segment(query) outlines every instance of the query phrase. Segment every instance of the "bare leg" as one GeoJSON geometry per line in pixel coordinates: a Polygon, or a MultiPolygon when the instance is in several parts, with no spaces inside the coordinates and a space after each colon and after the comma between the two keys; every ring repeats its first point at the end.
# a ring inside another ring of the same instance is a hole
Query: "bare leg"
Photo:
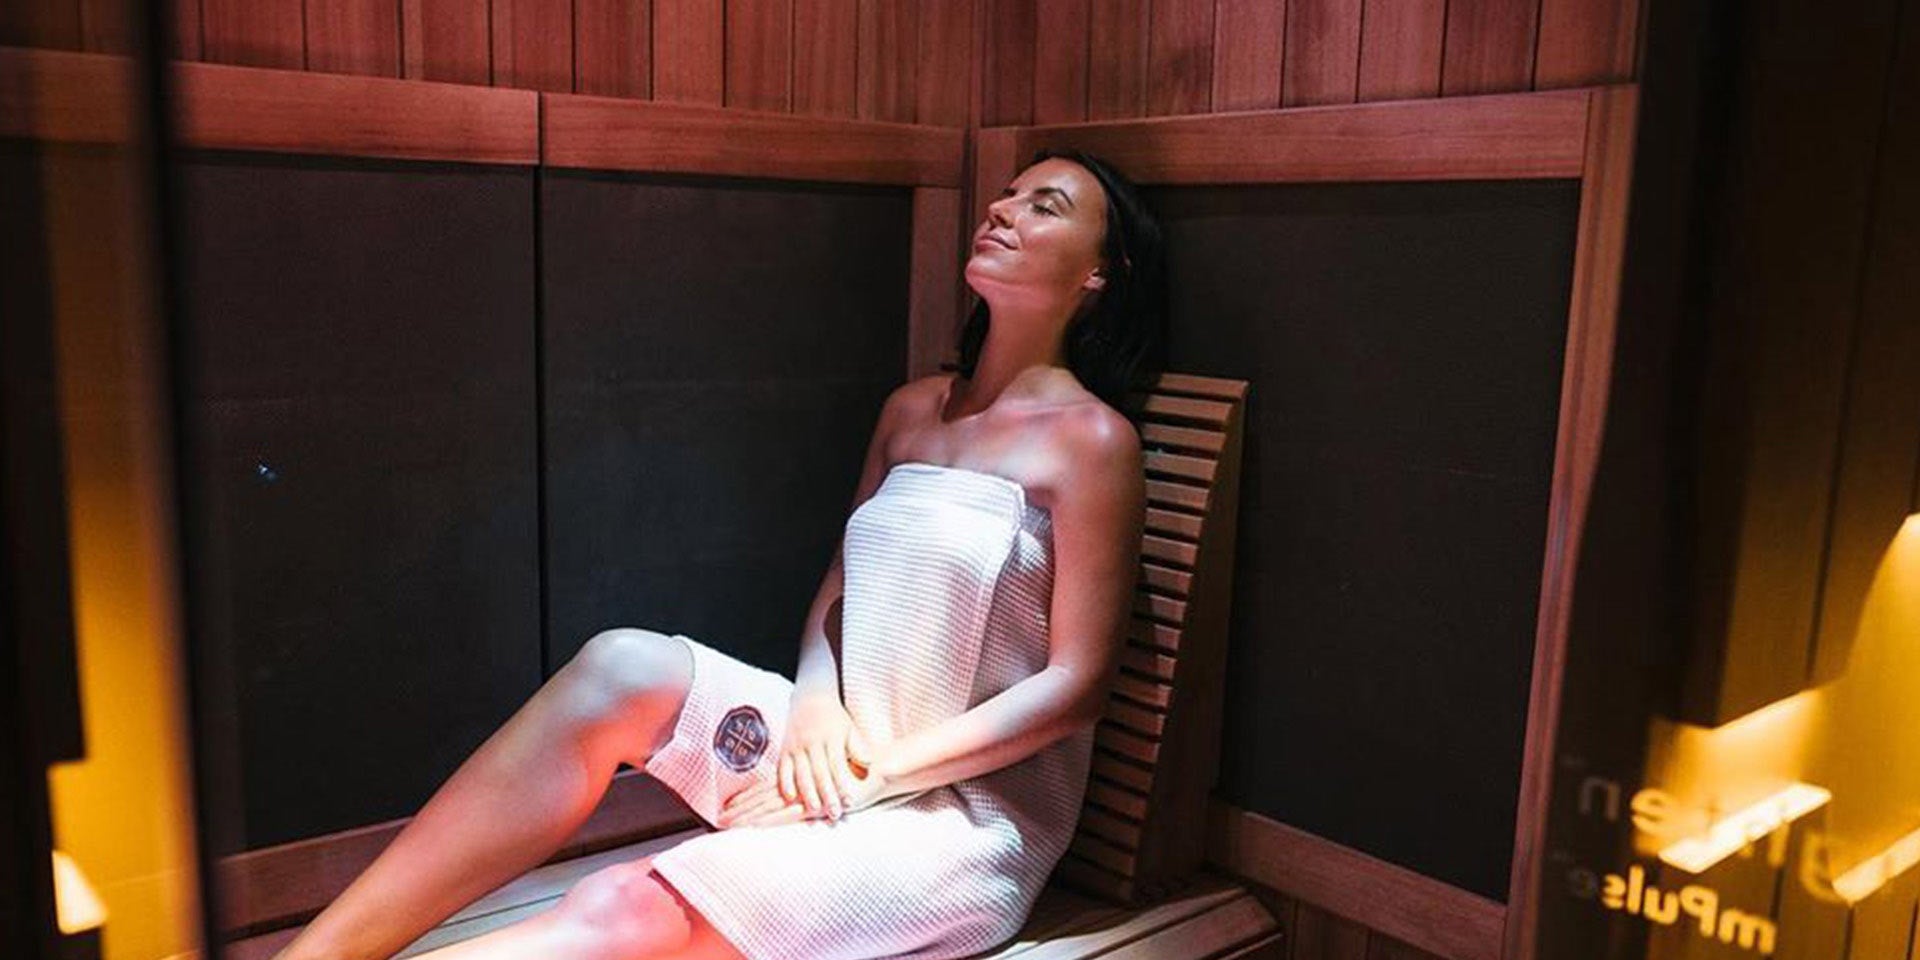
{"type": "Polygon", "coordinates": [[[692,653],[682,642],[648,630],[613,630],[596,635],[455,771],[379,857],[274,960],[384,960],[466,905],[550,857],[591,814],[622,760],[638,766],[669,740],[692,679],[692,653]]]}
{"type": "Polygon", "coordinates": [[[490,932],[485,935],[415,956],[412,960],[648,960],[744,960],[741,954],[669,885],[650,869],[651,857],[602,869],[576,883],[554,909],[490,932]]]}

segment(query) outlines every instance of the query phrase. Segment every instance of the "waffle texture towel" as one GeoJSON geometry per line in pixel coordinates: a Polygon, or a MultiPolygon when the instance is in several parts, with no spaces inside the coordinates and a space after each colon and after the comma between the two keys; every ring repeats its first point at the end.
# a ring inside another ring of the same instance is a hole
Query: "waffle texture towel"
{"type": "MultiPolygon", "coordinates": [[[[1093,732],[1086,729],[995,772],[847,815],[842,819],[723,830],[691,839],[655,857],[653,867],[750,960],[965,957],[1004,943],[1018,931],[1072,835],[1086,787],[1093,732]]],[[[848,520],[844,545],[842,694],[851,719],[876,746],[959,714],[1045,667],[1053,573],[1050,513],[1028,502],[1023,487],[1006,477],[960,468],[908,461],[892,467],[882,485],[848,520]]],[[[695,653],[694,686],[670,744],[649,760],[646,769],[680,793],[709,823],[732,791],[773,774],[791,682],[690,640],[695,653]]]]}

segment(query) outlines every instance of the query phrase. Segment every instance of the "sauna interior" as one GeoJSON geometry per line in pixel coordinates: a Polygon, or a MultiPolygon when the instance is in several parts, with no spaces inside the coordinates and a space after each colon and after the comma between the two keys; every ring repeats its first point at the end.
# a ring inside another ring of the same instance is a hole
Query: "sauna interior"
{"type": "MultiPolygon", "coordinates": [[[[976,231],[1039,150],[1086,150],[1129,176],[1164,228],[1168,290],[1164,373],[1137,393],[1145,503],[1138,571],[1072,837],[1015,935],[974,957],[1218,960],[1920,960],[1920,4],[1920,0],[8,0],[0,9],[0,647],[6,652],[0,957],[36,959],[282,958],[481,744],[607,627],[678,633],[787,678],[884,402],[905,383],[959,375],[976,231]]],[[[714,832],[662,781],[626,762],[564,840],[380,955],[508,958],[506,932],[558,915],[577,883],[714,832]]]]}

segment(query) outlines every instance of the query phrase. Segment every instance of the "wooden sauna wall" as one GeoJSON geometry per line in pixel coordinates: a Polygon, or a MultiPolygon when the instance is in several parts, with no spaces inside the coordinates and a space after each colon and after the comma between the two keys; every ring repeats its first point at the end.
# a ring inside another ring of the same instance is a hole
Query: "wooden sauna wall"
{"type": "Polygon", "coordinates": [[[1634,78],[1639,0],[983,0],[990,8],[982,73],[982,126],[1041,124],[1524,91],[1624,82],[1634,78]]]}
{"type": "MultiPolygon", "coordinates": [[[[952,126],[969,123],[974,3],[895,0],[153,0],[173,4],[173,57],[182,60],[603,95],[815,115],[952,126]]],[[[131,49],[119,0],[17,0],[0,17],[0,44],[115,53],[131,49]]]]}

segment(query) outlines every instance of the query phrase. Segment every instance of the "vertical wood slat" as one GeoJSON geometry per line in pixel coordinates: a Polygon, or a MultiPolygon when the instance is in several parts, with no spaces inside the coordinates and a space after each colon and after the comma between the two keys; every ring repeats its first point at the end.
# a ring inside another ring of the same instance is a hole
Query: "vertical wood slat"
{"type": "Polygon", "coordinates": [[[1292,0],[1288,3],[1283,72],[1282,105],[1287,107],[1355,102],[1356,97],[1362,13],[1362,0],[1292,0]]]}
{"type": "Polygon", "coordinates": [[[1148,76],[1154,79],[1148,90],[1147,113],[1154,116],[1203,113],[1209,110],[1213,68],[1214,0],[1153,0],[1149,6],[1148,76]]]}
{"type": "Polygon", "coordinates": [[[1093,0],[1089,36],[1088,91],[1088,120],[1120,119],[1142,116],[1145,108],[1148,45],[1147,0],[1093,0]]]}
{"type": "Polygon", "coordinates": [[[985,7],[988,12],[988,33],[986,55],[982,65],[983,111],[981,122],[984,126],[1025,125],[1033,123],[1036,58],[1035,42],[1036,10],[1031,0],[986,0],[985,7]]]}
{"type": "Polygon", "coordinates": [[[1296,910],[1293,932],[1294,942],[1291,955],[1294,960],[1367,960],[1369,932],[1366,927],[1300,901],[1296,910]]]}
{"type": "Polygon", "coordinates": [[[918,45],[916,6],[907,0],[859,0],[859,14],[857,48],[857,116],[862,119],[911,123],[915,120],[918,45]]]}
{"type": "Polygon", "coordinates": [[[80,0],[80,49],[90,52],[121,54],[132,54],[133,40],[127,0],[80,0]]]}
{"type": "Polygon", "coordinates": [[[711,0],[653,0],[652,47],[652,95],[655,100],[722,106],[724,95],[724,6],[711,0]]]}
{"type": "Polygon", "coordinates": [[[791,110],[790,88],[793,44],[794,0],[725,0],[725,74],[724,101],[726,106],[784,112],[791,110]]]}
{"type": "Polygon", "coordinates": [[[1086,120],[1090,19],[1090,0],[1036,0],[1035,61],[1035,85],[1033,103],[1033,123],[1040,124],[1076,122],[1086,120]]]}
{"type": "Polygon", "coordinates": [[[81,50],[81,16],[79,0],[7,0],[0,8],[0,45],[69,50],[81,50]]]}
{"type": "Polygon", "coordinates": [[[1391,2],[1375,2],[1365,7],[1359,60],[1358,97],[1359,102],[1437,97],[1440,92],[1442,54],[1448,4],[1445,0],[1395,0],[1391,2]]]}
{"type": "Polygon", "coordinates": [[[400,23],[399,0],[304,0],[304,15],[307,51],[306,69],[313,71],[393,77],[401,76],[400,23]]]}
{"type": "Polygon", "coordinates": [[[1215,15],[1211,108],[1214,112],[1278,108],[1280,104],[1286,8],[1286,0],[1217,0],[1215,15]]]}
{"type": "Polygon", "coordinates": [[[242,65],[294,69],[304,69],[304,31],[301,0],[201,0],[203,59],[212,62],[242,65]]]}
{"type": "Polygon", "coordinates": [[[857,0],[801,0],[793,8],[793,48],[792,111],[797,114],[819,116],[854,117],[857,109],[856,64],[856,40],[858,33],[857,0]]]}
{"type": "Polygon", "coordinates": [[[489,31],[490,17],[489,0],[402,0],[402,19],[403,75],[410,79],[485,85],[492,81],[492,43],[489,31]]]}
{"type": "Polygon", "coordinates": [[[1638,34],[1639,0],[1541,0],[1539,34],[1535,55],[1534,89],[1547,89],[1629,82],[1636,74],[1635,58],[1638,34]]]}
{"type": "Polygon", "coordinates": [[[171,36],[169,40],[170,55],[178,60],[197,61],[203,59],[202,20],[200,0],[172,0],[171,36]]]}
{"type": "Polygon", "coordinates": [[[911,259],[911,288],[908,324],[907,378],[911,379],[938,372],[941,361],[946,359],[957,337],[957,302],[952,293],[960,285],[962,193],[958,188],[921,187],[914,190],[913,227],[911,259]]]}
{"type": "Polygon", "coordinates": [[[571,92],[573,88],[573,0],[492,0],[492,85],[555,92],[571,92]]]}
{"type": "Polygon", "coordinates": [[[1456,2],[1447,4],[1441,90],[1443,96],[1468,95],[1519,91],[1531,88],[1539,0],[1479,0],[1475,2],[1456,2]]]}
{"type": "Polygon", "coordinates": [[[651,0],[574,0],[574,91],[580,93],[645,99],[651,95],[651,0]]]}
{"type": "Polygon", "coordinates": [[[941,3],[920,5],[918,16],[918,62],[915,121],[921,124],[963,127],[968,123],[974,61],[972,12],[978,4],[959,0],[941,3]]]}

